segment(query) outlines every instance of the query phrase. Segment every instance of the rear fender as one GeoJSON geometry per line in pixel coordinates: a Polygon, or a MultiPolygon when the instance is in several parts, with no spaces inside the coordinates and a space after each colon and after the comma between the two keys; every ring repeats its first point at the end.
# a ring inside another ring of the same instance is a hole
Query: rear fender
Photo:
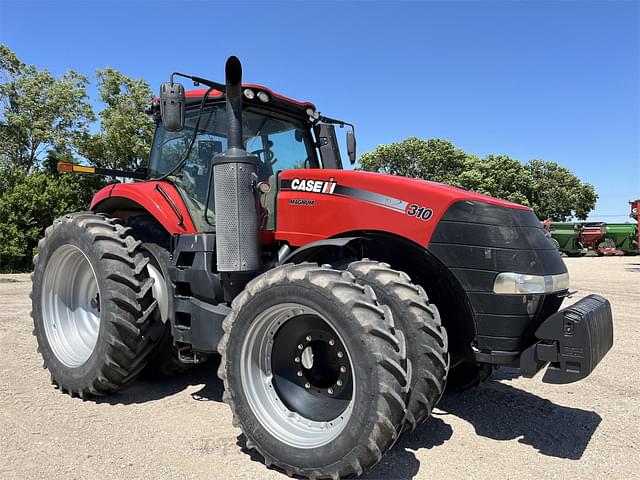
{"type": "Polygon", "coordinates": [[[155,218],[166,230],[170,234],[196,233],[196,229],[189,214],[188,210],[179,192],[169,182],[149,181],[150,182],[119,183],[107,186],[97,192],[93,199],[90,207],[93,212],[113,214],[119,211],[132,211],[143,210],[155,218]]]}

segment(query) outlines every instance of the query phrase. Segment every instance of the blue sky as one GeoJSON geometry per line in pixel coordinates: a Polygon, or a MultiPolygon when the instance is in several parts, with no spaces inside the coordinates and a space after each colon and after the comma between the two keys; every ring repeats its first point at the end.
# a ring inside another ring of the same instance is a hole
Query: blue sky
{"type": "Polygon", "coordinates": [[[164,2],[0,2],[0,41],[14,50],[21,60],[60,75],[69,67],[89,75],[107,64],[133,77],[144,77],[155,88],[175,69],[222,80],[224,60],[233,53],[243,60],[245,81],[260,83],[294,98],[313,101],[323,113],[352,121],[356,126],[360,153],[410,136],[446,138],[474,155],[506,154],[523,161],[535,158],[557,161],[596,186],[600,199],[591,220],[627,221],[628,200],[640,197],[640,2],[378,2],[259,2],[210,3],[164,2]]]}

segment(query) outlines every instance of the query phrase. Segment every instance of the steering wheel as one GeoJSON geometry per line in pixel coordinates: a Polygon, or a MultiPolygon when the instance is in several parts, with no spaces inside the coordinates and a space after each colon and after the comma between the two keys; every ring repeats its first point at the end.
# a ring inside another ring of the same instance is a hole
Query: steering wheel
{"type": "Polygon", "coordinates": [[[264,163],[272,165],[276,163],[277,159],[274,158],[274,154],[271,150],[267,149],[260,149],[249,152],[252,154],[260,156],[264,156],[264,163]]]}

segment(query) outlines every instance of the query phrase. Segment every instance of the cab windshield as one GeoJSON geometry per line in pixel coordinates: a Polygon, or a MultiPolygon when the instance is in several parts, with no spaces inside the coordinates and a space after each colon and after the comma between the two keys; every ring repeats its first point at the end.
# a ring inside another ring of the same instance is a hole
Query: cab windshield
{"type": "MultiPolygon", "coordinates": [[[[259,162],[258,173],[259,181],[270,182],[275,196],[275,174],[282,169],[319,168],[315,149],[309,129],[303,121],[268,110],[251,107],[243,109],[243,141],[245,150],[258,156],[259,162]]],[[[184,164],[168,178],[180,191],[191,213],[192,218],[198,231],[211,231],[215,224],[215,216],[213,186],[209,192],[212,159],[218,153],[225,151],[227,147],[227,125],[224,102],[204,107],[193,148],[184,164]]],[[[179,132],[167,132],[159,122],[155,135],[149,165],[148,178],[158,178],[171,171],[187,151],[197,120],[199,108],[192,108],[186,112],[184,129],[179,132]]],[[[267,217],[272,208],[267,199],[261,199],[267,217]]],[[[270,223],[266,217],[264,228],[268,228],[270,223]]]]}

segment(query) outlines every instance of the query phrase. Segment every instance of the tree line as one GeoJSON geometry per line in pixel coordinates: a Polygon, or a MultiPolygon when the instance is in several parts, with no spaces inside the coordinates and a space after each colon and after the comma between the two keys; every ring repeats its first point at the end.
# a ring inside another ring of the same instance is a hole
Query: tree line
{"type": "MultiPolygon", "coordinates": [[[[94,77],[102,109],[97,113],[86,90],[91,80],[73,69],[57,77],[45,69],[23,63],[8,46],[0,46],[0,271],[26,271],[31,269],[31,258],[45,229],[56,217],[68,212],[86,209],[94,193],[108,182],[98,177],[58,174],[55,166],[61,161],[132,170],[143,167],[148,158],[155,125],[143,111],[155,95],[145,79],[133,79],[110,67],[95,71],[94,77]]],[[[538,160],[522,163],[505,155],[489,155],[482,160],[457,148],[449,141],[438,139],[422,140],[411,136],[402,142],[382,145],[360,157],[361,169],[442,182],[531,206],[541,218],[568,219],[574,216],[583,220],[594,207],[597,197],[592,185],[582,182],[568,170],[553,162],[538,160]]]]}
{"type": "Polygon", "coordinates": [[[71,69],[57,78],[47,70],[24,64],[7,46],[0,46],[0,271],[23,271],[31,269],[31,258],[46,227],[62,214],[87,208],[94,193],[108,183],[106,179],[97,177],[59,174],[55,169],[58,162],[86,163],[107,168],[136,169],[148,159],[154,128],[153,123],[144,112],[144,107],[155,97],[147,82],[142,79],[133,79],[110,67],[95,71],[95,79],[102,108],[97,114],[87,93],[90,78],[71,69]]]}
{"type": "Polygon", "coordinates": [[[362,155],[359,160],[363,170],[412,177],[444,183],[529,206],[533,209],[539,218],[563,221],[573,218],[584,220],[595,206],[598,197],[593,185],[582,181],[568,169],[552,161],[534,159],[523,163],[506,155],[488,155],[482,159],[455,147],[450,141],[439,139],[422,140],[415,137],[409,137],[403,141],[379,146],[372,151],[362,155]]]}

